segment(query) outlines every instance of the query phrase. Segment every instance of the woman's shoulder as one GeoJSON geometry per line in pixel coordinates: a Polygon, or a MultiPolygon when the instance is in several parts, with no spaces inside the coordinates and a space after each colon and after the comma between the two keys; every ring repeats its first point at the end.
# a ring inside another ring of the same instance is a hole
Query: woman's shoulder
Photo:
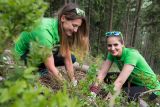
{"type": "Polygon", "coordinates": [[[133,48],[125,48],[126,54],[129,55],[134,55],[135,56],[140,55],[139,51],[137,49],[133,48]]]}
{"type": "Polygon", "coordinates": [[[139,54],[139,51],[137,49],[133,48],[125,48],[127,52],[138,52],[139,54]]]}
{"type": "Polygon", "coordinates": [[[41,25],[41,26],[45,27],[45,26],[49,27],[47,26],[53,26],[58,22],[57,18],[53,18],[46,17],[42,18],[41,25]]]}
{"type": "MultiPolygon", "coordinates": [[[[58,24],[57,19],[53,18],[43,17],[45,18],[42,18],[40,22],[35,29],[32,30],[32,32],[35,32],[33,33],[44,35],[42,34],[49,32],[47,31],[52,32],[52,30],[57,29],[57,22],[58,24]]],[[[46,33],[45,35],[47,35],[46,33]]]]}

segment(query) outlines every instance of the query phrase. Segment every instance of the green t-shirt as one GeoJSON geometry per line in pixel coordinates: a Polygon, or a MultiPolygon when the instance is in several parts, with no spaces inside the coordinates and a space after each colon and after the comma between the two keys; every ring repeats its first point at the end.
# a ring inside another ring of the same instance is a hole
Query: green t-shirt
{"type": "Polygon", "coordinates": [[[57,19],[49,18],[43,18],[41,22],[35,29],[30,32],[23,32],[21,33],[19,38],[18,39],[15,44],[15,48],[14,49],[16,53],[19,56],[21,56],[26,53],[25,52],[29,50],[31,44],[29,44],[33,41],[36,41],[40,46],[44,46],[48,48],[52,49],[54,45],[59,44],[60,40],[60,38],[58,32],[58,21],[57,19]]]}
{"type": "MultiPolygon", "coordinates": [[[[125,64],[129,64],[134,66],[134,68],[130,76],[129,75],[129,80],[133,83],[138,84],[136,85],[144,86],[149,89],[160,89],[160,84],[155,73],[152,70],[144,58],[137,50],[129,48],[123,48],[122,55],[120,58],[118,58],[114,56],[113,56],[109,53],[107,57],[107,59],[111,61],[112,62],[116,63],[118,67],[120,70],[121,71],[124,65],[125,64]]],[[[156,92],[157,95],[160,95],[160,92],[156,92]]]]}

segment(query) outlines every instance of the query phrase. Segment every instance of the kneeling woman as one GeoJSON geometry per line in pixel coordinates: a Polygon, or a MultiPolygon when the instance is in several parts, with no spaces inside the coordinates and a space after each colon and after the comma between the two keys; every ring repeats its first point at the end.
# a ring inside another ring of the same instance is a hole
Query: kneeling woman
{"type": "Polygon", "coordinates": [[[35,49],[39,49],[42,51],[35,52],[35,54],[41,56],[40,57],[36,59],[41,63],[36,65],[39,69],[38,71],[43,75],[46,74],[52,75],[58,82],[63,83],[64,79],[59,71],[56,67],[58,66],[65,65],[70,81],[74,84],[78,83],[74,74],[73,64],[76,60],[74,56],[72,54],[71,56],[71,51],[78,51],[82,55],[88,52],[88,46],[89,42],[88,41],[89,39],[87,22],[86,21],[85,12],[79,8],[76,4],[70,3],[65,5],[60,9],[58,13],[58,17],[52,18],[43,18],[39,24],[30,32],[25,32],[27,31],[22,32],[15,44],[15,51],[16,55],[26,62],[27,62],[29,58],[28,55],[33,54],[34,54],[35,49]],[[49,55],[44,58],[46,56],[44,56],[48,51],[49,55]],[[38,44],[35,46],[31,45],[34,43],[38,44]],[[59,49],[54,47],[59,46],[59,49]],[[39,53],[42,53],[42,55],[39,55],[39,53]],[[41,48],[45,48],[43,49],[41,50],[41,48]],[[52,53],[52,49],[54,50],[52,53]]]}
{"type": "MultiPolygon", "coordinates": [[[[95,93],[97,94],[99,89],[99,85],[108,77],[107,73],[113,62],[116,63],[120,71],[117,78],[114,83],[114,91],[119,91],[126,83],[126,81],[131,83],[129,90],[129,95],[130,97],[134,97],[138,93],[148,90],[155,89],[160,89],[160,84],[156,76],[156,75],[147,63],[143,56],[136,50],[134,49],[124,47],[124,42],[123,37],[121,32],[117,32],[113,31],[114,32],[107,32],[106,34],[107,42],[108,54],[107,59],[103,64],[100,71],[99,72],[97,77],[98,83],[97,81],[94,85],[90,87],[90,91],[95,93]]],[[[157,91],[157,92],[152,93],[149,98],[151,99],[155,99],[158,96],[160,96],[160,92],[157,91]]]]}

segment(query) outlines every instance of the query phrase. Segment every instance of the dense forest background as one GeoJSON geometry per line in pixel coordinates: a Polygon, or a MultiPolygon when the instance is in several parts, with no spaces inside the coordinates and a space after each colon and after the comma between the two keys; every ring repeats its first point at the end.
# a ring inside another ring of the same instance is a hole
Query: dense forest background
{"type": "Polygon", "coordinates": [[[105,54],[107,52],[105,43],[106,43],[104,35],[106,31],[121,31],[123,34],[125,41],[126,48],[127,47],[131,47],[135,48],[141,52],[141,53],[145,58],[149,64],[156,73],[160,73],[159,64],[160,66],[160,11],[160,1],[158,0],[57,0],[45,0],[50,3],[49,9],[46,11],[45,16],[50,17],[54,17],[54,13],[64,4],[69,2],[73,2],[79,4],[81,8],[85,10],[89,25],[90,31],[90,40],[91,52],[93,56],[97,56],[99,54],[105,54]]]}

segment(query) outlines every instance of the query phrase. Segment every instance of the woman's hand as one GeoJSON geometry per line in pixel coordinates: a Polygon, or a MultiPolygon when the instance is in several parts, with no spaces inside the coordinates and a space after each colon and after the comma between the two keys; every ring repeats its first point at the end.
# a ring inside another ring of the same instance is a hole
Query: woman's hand
{"type": "Polygon", "coordinates": [[[71,57],[71,53],[69,49],[67,49],[66,52],[66,56],[64,58],[65,60],[64,61],[67,72],[69,77],[71,81],[72,82],[76,80],[74,75],[74,71],[71,57]]]}
{"type": "Polygon", "coordinates": [[[100,91],[101,88],[99,88],[101,87],[96,84],[92,84],[89,89],[91,93],[92,96],[96,97],[96,96],[100,91]]]}
{"type": "Polygon", "coordinates": [[[110,91],[105,98],[106,101],[107,99],[107,101],[112,99],[113,96],[110,91]]]}
{"type": "Polygon", "coordinates": [[[77,86],[78,82],[76,79],[71,81],[73,82],[72,83],[74,87],[77,86]]]}
{"type": "Polygon", "coordinates": [[[50,74],[54,76],[56,80],[60,83],[63,83],[65,79],[63,78],[61,74],[55,66],[54,61],[53,55],[52,55],[48,57],[45,62],[45,65],[48,69],[50,74]]]}

